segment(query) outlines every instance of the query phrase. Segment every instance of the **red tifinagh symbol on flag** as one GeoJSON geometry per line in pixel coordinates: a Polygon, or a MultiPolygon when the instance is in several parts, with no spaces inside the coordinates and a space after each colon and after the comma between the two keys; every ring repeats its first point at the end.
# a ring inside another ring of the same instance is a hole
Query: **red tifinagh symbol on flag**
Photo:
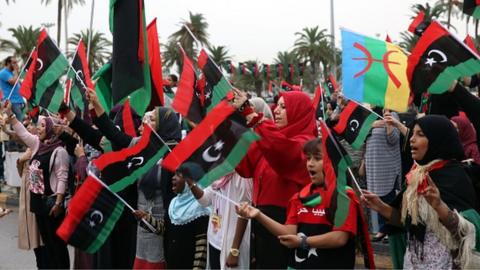
{"type": "Polygon", "coordinates": [[[388,60],[390,54],[395,53],[399,52],[398,51],[394,51],[392,50],[388,51],[383,55],[383,59],[377,59],[373,58],[371,53],[363,46],[355,41],[354,46],[354,47],[358,49],[364,53],[366,57],[364,58],[352,58],[352,60],[366,60],[367,64],[364,69],[354,75],[354,78],[357,78],[367,72],[371,67],[373,63],[373,62],[377,62],[382,63],[389,77],[397,88],[401,87],[401,83],[395,75],[391,70],[389,65],[391,64],[400,65],[400,63],[388,60]]]}

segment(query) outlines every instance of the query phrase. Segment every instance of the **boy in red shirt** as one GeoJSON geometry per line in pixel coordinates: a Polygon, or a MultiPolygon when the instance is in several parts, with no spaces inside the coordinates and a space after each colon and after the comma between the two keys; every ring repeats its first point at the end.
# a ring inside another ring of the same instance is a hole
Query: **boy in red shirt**
{"type": "MultiPolygon", "coordinates": [[[[287,219],[285,225],[279,223],[265,215],[259,210],[243,202],[237,209],[237,213],[244,218],[254,218],[279,239],[280,243],[289,248],[295,249],[294,261],[289,264],[297,269],[330,269],[334,268],[353,269],[355,265],[355,236],[357,232],[357,208],[358,200],[350,200],[349,212],[345,221],[341,227],[335,227],[332,222],[334,213],[330,208],[332,194],[327,191],[324,177],[321,139],[317,138],[306,143],[303,150],[307,158],[307,169],[310,176],[311,182],[290,199],[287,210],[287,219]]],[[[347,192],[350,198],[356,197],[350,188],[347,192]]]]}

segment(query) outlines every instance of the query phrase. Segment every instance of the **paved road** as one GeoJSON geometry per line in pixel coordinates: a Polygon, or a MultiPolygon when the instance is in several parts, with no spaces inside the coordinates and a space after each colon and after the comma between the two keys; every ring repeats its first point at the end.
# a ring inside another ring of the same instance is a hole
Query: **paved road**
{"type": "MultiPolygon", "coordinates": [[[[0,219],[0,269],[36,269],[36,264],[33,250],[29,251],[21,250],[17,248],[18,234],[18,207],[7,206],[14,211],[0,219]]],[[[69,245],[70,259],[71,265],[73,262],[73,248],[69,245]]],[[[0,207],[5,207],[5,205],[0,205],[0,207]]]]}
{"type": "MultiPolygon", "coordinates": [[[[0,219],[0,269],[36,269],[35,257],[33,251],[29,251],[21,250],[17,248],[18,235],[18,207],[7,206],[14,211],[13,212],[1,218],[0,219]]],[[[1,207],[5,207],[4,205],[0,205],[1,207]]]]}

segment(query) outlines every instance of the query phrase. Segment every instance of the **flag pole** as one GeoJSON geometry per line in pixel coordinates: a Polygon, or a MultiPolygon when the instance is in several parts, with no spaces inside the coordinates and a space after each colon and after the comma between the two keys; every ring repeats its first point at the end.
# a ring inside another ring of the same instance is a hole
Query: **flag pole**
{"type": "Polygon", "coordinates": [[[89,63],[89,57],[91,45],[91,41],[93,33],[92,31],[93,26],[94,10],[94,6],[95,0],[92,0],[91,10],[90,19],[90,23],[88,40],[87,45],[87,63],[89,63]]]}
{"type": "Polygon", "coordinates": [[[10,99],[12,94],[20,79],[20,75],[23,73],[27,65],[29,60],[30,60],[32,55],[36,48],[36,46],[34,46],[23,66],[13,86],[11,91],[6,99],[7,100],[9,100],[10,99]]]}
{"type": "Polygon", "coordinates": [[[336,62],[335,43],[335,33],[334,20],[335,22],[334,15],[334,0],[330,0],[330,14],[331,40],[331,44],[333,52],[333,59],[332,72],[335,78],[336,78],[336,62]]]}
{"type": "Polygon", "coordinates": [[[351,101],[357,104],[367,110],[374,114],[381,119],[384,120],[384,117],[375,112],[369,108],[358,102],[352,99],[349,99],[349,101],[351,101]]]}
{"type": "MultiPolygon", "coordinates": [[[[327,130],[329,137],[333,143],[337,151],[342,157],[342,158],[344,157],[342,151],[341,153],[340,148],[337,143],[335,139],[332,138],[333,135],[328,127],[325,122],[323,120],[324,124],[323,126],[327,128],[327,130]]],[[[360,194],[363,195],[363,193],[361,189],[360,188],[360,184],[359,186],[358,182],[355,177],[351,171],[350,166],[347,166],[347,168],[351,176],[353,181],[357,188],[359,188],[360,194]]]]}
{"type": "Polygon", "coordinates": [[[167,148],[170,151],[168,152],[172,152],[172,150],[168,145],[161,137],[151,126],[150,124],[146,123],[145,123],[152,131],[161,141],[167,148]]]}
{"type": "MultiPolygon", "coordinates": [[[[203,46],[191,31],[187,25],[186,24],[182,25],[185,27],[187,31],[191,36],[194,40],[196,44],[197,42],[200,46],[202,50],[203,49],[205,48],[203,46]]],[[[217,69],[222,75],[222,76],[226,77],[223,73],[222,69],[210,58],[211,61],[217,69]]],[[[231,85],[232,84],[228,81],[230,80],[226,80],[226,81],[230,88],[239,90],[238,89],[231,85]]]]}
{"type": "Polygon", "coordinates": [[[326,113],[325,109],[326,105],[324,102],[324,95],[323,91],[324,92],[323,88],[320,83],[318,84],[320,88],[321,103],[322,107],[323,118],[326,119],[326,113]]]}
{"type": "MultiPolygon", "coordinates": [[[[111,193],[125,205],[132,213],[135,212],[135,209],[131,206],[121,197],[116,193],[112,191],[108,185],[107,185],[96,176],[92,171],[88,171],[88,175],[90,176],[98,182],[111,193]]],[[[153,226],[144,219],[142,217],[141,221],[153,232],[157,231],[153,226]]]]}

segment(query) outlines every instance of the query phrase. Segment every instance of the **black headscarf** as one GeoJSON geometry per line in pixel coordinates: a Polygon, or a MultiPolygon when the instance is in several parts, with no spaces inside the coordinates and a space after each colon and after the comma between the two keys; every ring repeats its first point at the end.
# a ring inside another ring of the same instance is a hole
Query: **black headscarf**
{"type": "Polygon", "coordinates": [[[422,165],[424,165],[435,159],[452,160],[462,160],[464,156],[463,147],[459,138],[458,133],[449,119],[442,115],[429,115],[418,119],[417,118],[416,122],[422,130],[428,140],[428,149],[423,159],[416,162],[422,165]]]}
{"type": "MultiPolygon", "coordinates": [[[[154,111],[155,115],[156,129],[157,134],[166,142],[177,142],[181,140],[181,129],[178,117],[172,109],[164,107],[156,107],[154,111]]],[[[158,166],[154,166],[141,180],[139,184],[140,189],[148,200],[154,199],[156,191],[161,189],[162,184],[162,179],[160,179],[164,177],[164,171],[162,170],[159,178],[159,170],[162,169],[158,166]]]]}

